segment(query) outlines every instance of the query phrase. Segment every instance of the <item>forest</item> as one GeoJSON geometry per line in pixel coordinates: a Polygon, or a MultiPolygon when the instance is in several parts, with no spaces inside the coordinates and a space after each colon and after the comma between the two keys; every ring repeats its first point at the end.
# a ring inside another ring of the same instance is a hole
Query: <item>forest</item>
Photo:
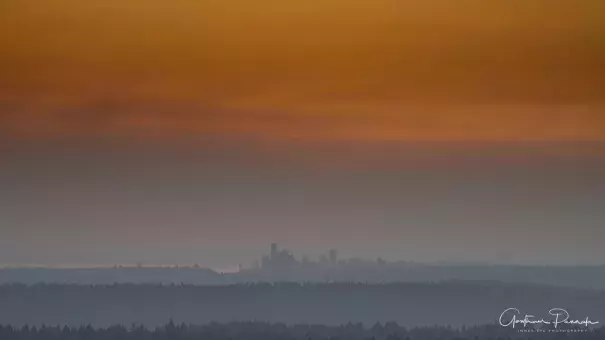
{"type": "Polygon", "coordinates": [[[8,324],[18,327],[24,326],[61,325],[77,327],[88,323],[95,327],[107,327],[118,324],[124,325],[139,324],[149,328],[161,326],[171,319],[178,323],[202,325],[206,323],[259,320],[274,323],[339,325],[351,322],[370,326],[376,323],[393,321],[407,327],[438,324],[449,324],[453,326],[489,324],[494,323],[506,308],[516,307],[523,313],[546,315],[551,308],[566,308],[574,319],[605,320],[605,291],[526,284],[514,284],[486,281],[442,281],[444,282],[371,284],[354,283],[259,283],[207,286],[186,285],[126,284],[98,285],[22,284],[0,285],[0,324],[8,324]]]}
{"type": "Polygon", "coordinates": [[[152,329],[138,325],[126,326],[113,326],[105,328],[95,328],[89,325],[77,327],[45,326],[36,327],[24,326],[19,328],[11,326],[0,326],[0,339],[5,340],[191,340],[195,339],[216,340],[377,340],[565,340],[601,340],[605,338],[605,326],[585,331],[549,332],[520,332],[494,325],[454,328],[450,326],[433,326],[406,328],[393,322],[377,323],[370,327],[365,327],[359,323],[350,323],[339,326],[313,325],[302,324],[296,325],[287,325],[279,323],[251,322],[212,323],[200,326],[177,324],[171,321],[165,325],[152,329]]]}

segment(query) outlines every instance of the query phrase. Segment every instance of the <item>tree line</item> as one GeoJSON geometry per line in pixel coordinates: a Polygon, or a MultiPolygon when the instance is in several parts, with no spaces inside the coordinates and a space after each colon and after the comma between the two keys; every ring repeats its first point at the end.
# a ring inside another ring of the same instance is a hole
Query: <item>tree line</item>
{"type": "Polygon", "coordinates": [[[523,333],[496,325],[487,325],[456,328],[449,326],[433,326],[406,328],[393,322],[377,323],[370,327],[365,327],[359,323],[350,323],[338,326],[300,324],[296,325],[287,325],[280,323],[249,322],[213,323],[200,326],[175,323],[171,321],[163,326],[152,329],[139,325],[125,326],[119,325],[102,328],[95,328],[90,325],[77,327],[57,326],[26,326],[20,327],[0,326],[0,339],[5,340],[196,340],[209,340],[600,340],[605,339],[605,327],[596,328],[581,332],[548,333],[544,332],[523,333]]]}

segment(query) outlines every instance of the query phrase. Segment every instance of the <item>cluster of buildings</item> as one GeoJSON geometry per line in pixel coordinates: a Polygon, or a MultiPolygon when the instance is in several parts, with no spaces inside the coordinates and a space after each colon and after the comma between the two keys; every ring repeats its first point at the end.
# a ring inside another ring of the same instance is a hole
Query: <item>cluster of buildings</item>
{"type": "Polygon", "coordinates": [[[292,253],[286,249],[280,249],[277,243],[271,243],[269,254],[263,256],[260,265],[256,267],[259,269],[277,271],[285,270],[295,268],[315,266],[321,266],[323,267],[334,266],[339,263],[337,251],[334,248],[329,251],[327,256],[325,255],[320,256],[318,261],[310,261],[307,257],[303,257],[300,261],[296,259],[292,253]]]}

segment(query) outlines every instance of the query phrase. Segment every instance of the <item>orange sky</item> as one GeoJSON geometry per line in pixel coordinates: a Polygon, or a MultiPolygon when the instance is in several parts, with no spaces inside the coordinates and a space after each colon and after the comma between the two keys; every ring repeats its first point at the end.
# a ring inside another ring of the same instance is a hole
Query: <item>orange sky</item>
{"type": "Polygon", "coordinates": [[[305,1],[283,0],[107,0],[102,2],[87,0],[5,0],[0,3],[0,133],[19,138],[44,138],[90,136],[109,136],[155,138],[178,136],[218,135],[272,139],[291,138],[315,140],[605,140],[605,6],[603,0],[459,0],[317,0],[305,1]]]}

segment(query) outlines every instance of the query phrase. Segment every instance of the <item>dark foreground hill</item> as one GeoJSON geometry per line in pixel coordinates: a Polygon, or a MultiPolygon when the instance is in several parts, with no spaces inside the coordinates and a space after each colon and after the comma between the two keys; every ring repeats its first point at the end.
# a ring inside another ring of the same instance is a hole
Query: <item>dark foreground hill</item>
{"type": "Polygon", "coordinates": [[[127,284],[94,286],[72,285],[0,285],[0,324],[23,325],[58,324],[72,326],[91,324],[97,327],[118,324],[130,325],[134,323],[152,327],[163,325],[169,318],[178,323],[203,324],[210,322],[248,321],[252,320],[293,324],[301,323],[333,325],[360,322],[369,325],[379,322],[394,321],[405,326],[448,324],[455,326],[494,323],[506,308],[515,307],[524,313],[547,317],[550,308],[564,308],[576,319],[588,318],[605,322],[605,291],[583,290],[537,285],[507,284],[495,282],[474,282],[451,281],[438,283],[361,284],[351,283],[313,284],[284,283],[276,284],[248,284],[209,286],[171,285],[137,285],[127,284]]]}
{"type": "Polygon", "coordinates": [[[214,340],[404,340],[549,340],[605,340],[605,328],[595,328],[580,332],[572,330],[563,333],[559,332],[522,332],[493,325],[486,325],[461,329],[439,326],[416,328],[406,328],[394,323],[376,324],[371,327],[364,327],[359,324],[349,324],[338,326],[306,325],[291,325],[248,322],[244,323],[210,324],[202,326],[180,325],[172,323],[152,330],[138,326],[128,327],[118,326],[96,329],[90,326],[74,328],[56,326],[46,327],[29,327],[17,328],[9,326],[0,326],[0,340],[74,340],[78,339],[111,340],[191,340],[195,339],[214,340]]]}

